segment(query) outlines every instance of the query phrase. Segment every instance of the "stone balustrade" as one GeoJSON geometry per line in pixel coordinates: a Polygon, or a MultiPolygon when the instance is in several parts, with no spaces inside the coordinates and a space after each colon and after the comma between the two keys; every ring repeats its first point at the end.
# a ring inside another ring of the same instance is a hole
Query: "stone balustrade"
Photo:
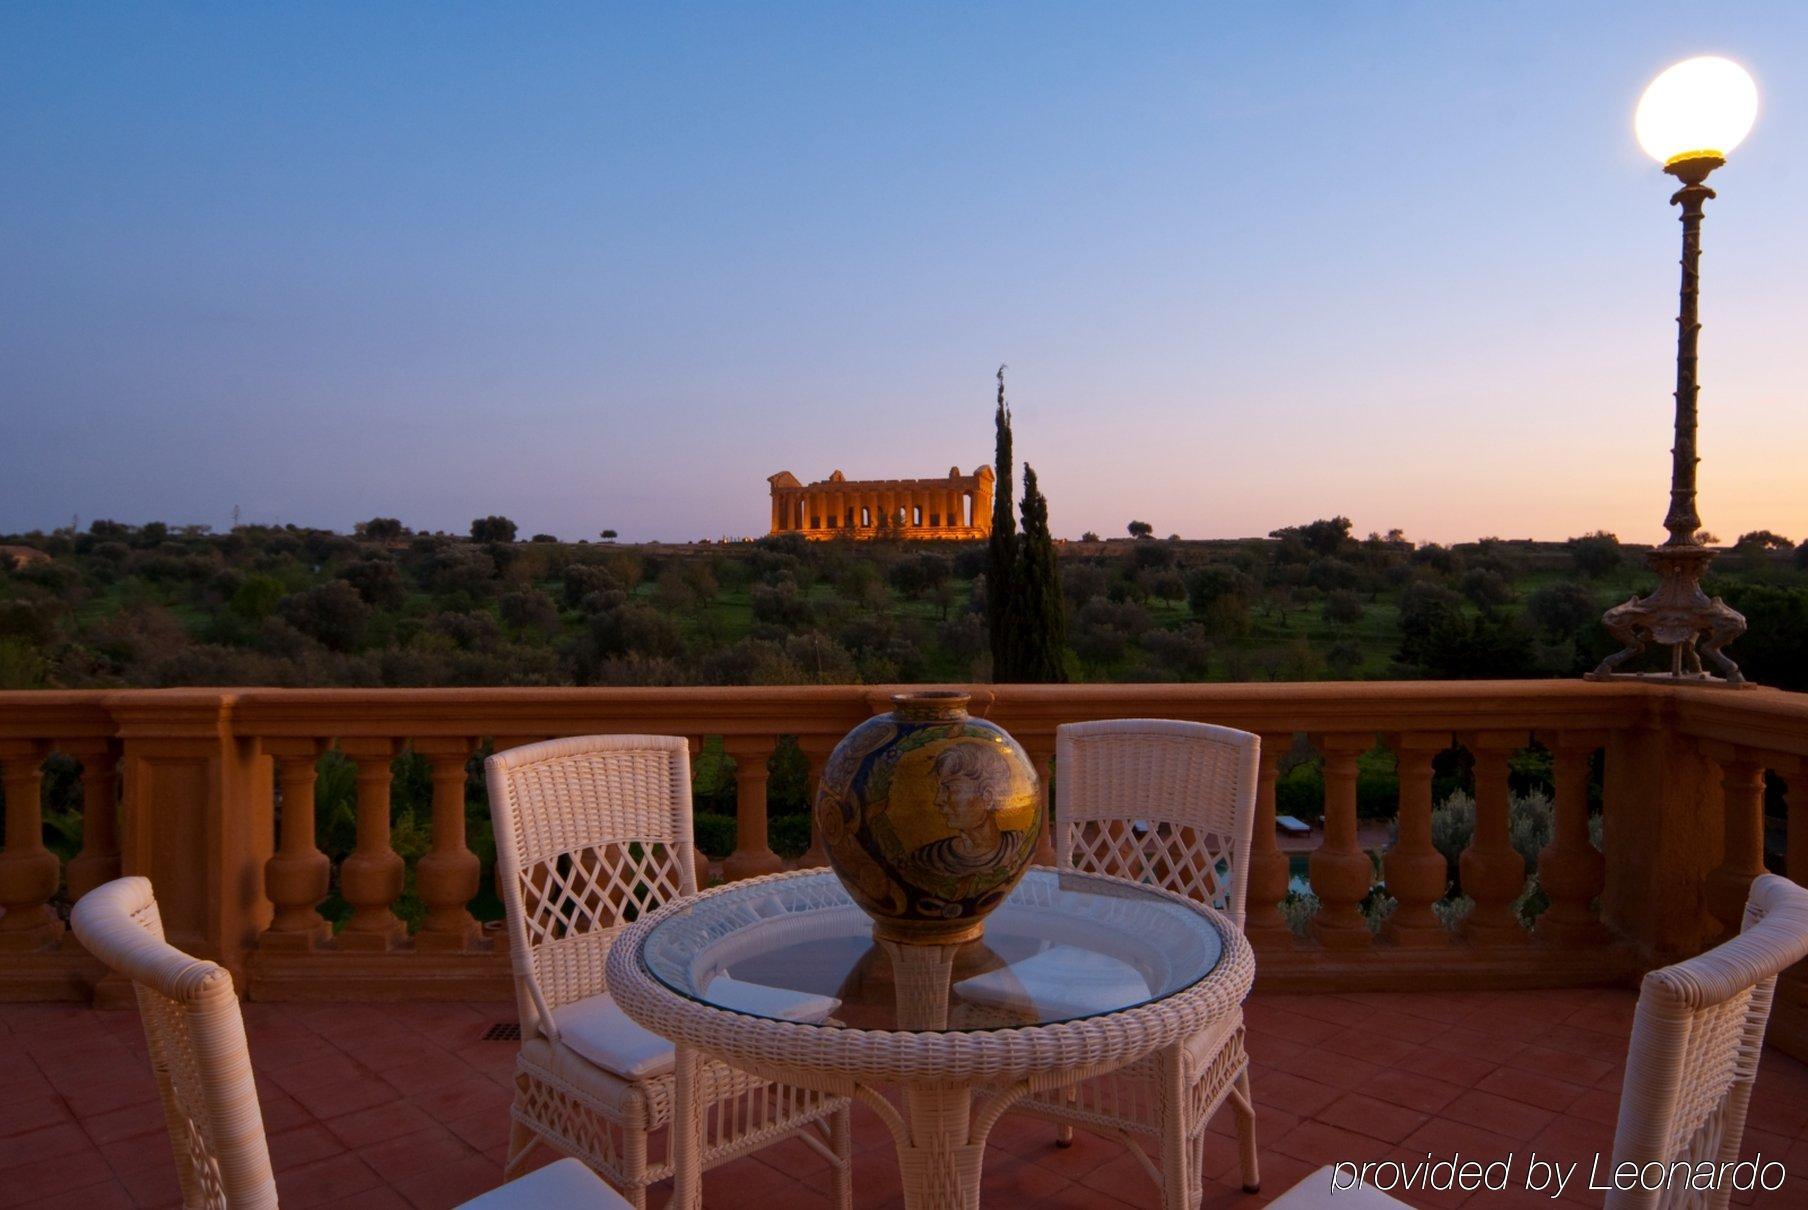
{"type": "MultiPolygon", "coordinates": [[[[1737,925],[1747,883],[1763,868],[1766,781],[1795,782],[1808,755],[1808,695],[1616,681],[1186,685],[972,686],[973,709],[1014,733],[1049,780],[1059,723],[1109,717],[1183,717],[1252,729],[1264,738],[1248,900],[1263,987],[1296,990],[1551,986],[1626,981],[1639,970],[1703,948],[1737,925]],[[1324,823],[1306,865],[1315,914],[1285,911],[1293,872],[1274,830],[1282,766],[1309,753],[1319,757],[1324,781],[1324,823]],[[1536,868],[1544,908],[1528,929],[1518,907],[1529,869],[1511,834],[1509,784],[1516,755],[1535,744],[1548,752],[1555,818],[1536,868]],[[1475,829],[1459,863],[1468,912],[1452,919],[1447,864],[1432,834],[1434,762],[1454,748],[1466,753],[1472,772],[1475,829]],[[1386,845],[1359,831],[1359,763],[1378,745],[1392,755],[1400,788],[1386,845]],[[1603,843],[1590,840],[1590,785],[1599,778],[1603,843]]],[[[0,869],[0,999],[83,998],[118,994],[62,925],[69,901],[123,871],[151,876],[173,942],[226,964],[255,998],[474,998],[507,994],[506,943],[471,914],[483,872],[466,834],[466,791],[474,754],[557,735],[633,731],[718,739],[735,765],[737,845],[718,872],[733,879],[781,867],[767,840],[767,766],[781,737],[793,737],[808,766],[812,794],[828,752],[847,729],[890,704],[885,686],[676,689],[186,690],[0,693],[0,788],[6,799],[0,869]],[[315,787],[321,755],[336,750],[355,772],[355,841],[336,866],[316,840],[315,787]],[[45,843],[40,798],[44,763],[54,753],[80,764],[81,848],[64,866],[45,843]],[[409,864],[391,835],[392,758],[405,750],[424,760],[431,787],[425,852],[409,864]],[[396,911],[406,888],[419,901],[412,929],[396,911]],[[320,909],[333,892],[345,906],[336,930],[320,909]]],[[[1796,1053],[1808,1053],[1808,980],[1798,971],[1779,986],[1774,1034],[1796,1053]]],[[[1789,796],[1785,843],[1789,872],[1808,872],[1808,792],[1789,796]]]]}

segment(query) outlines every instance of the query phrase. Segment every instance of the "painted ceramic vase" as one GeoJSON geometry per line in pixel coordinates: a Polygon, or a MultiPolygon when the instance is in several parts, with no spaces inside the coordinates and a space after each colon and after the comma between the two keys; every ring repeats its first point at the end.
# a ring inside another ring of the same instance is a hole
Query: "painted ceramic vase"
{"type": "Polygon", "coordinates": [[[999,726],[967,715],[967,693],[926,692],[894,695],[892,712],[861,723],[838,744],[825,765],[815,806],[816,823],[832,867],[855,902],[875,920],[875,936],[906,943],[945,944],[972,939],[983,931],[983,917],[1005,898],[1031,863],[1043,823],[1037,773],[1021,746],[999,726]]]}

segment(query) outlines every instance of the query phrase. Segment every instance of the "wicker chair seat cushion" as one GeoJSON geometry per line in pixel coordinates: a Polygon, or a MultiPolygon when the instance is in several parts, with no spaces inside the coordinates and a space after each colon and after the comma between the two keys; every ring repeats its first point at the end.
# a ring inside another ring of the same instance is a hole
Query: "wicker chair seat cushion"
{"type": "MultiPolygon", "coordinates": [[[[550,1013],[561,1045],[596,1066],[627,1081],[643,1081],[672,1073],[675,1065],[674,1043],[638,1025],[622,1011],[609,994],[603,993],[564,1004],[550,1013]]],[[[841,1004],[833,997],[802,993],[734,979],[723,974],[709,984],[709,1000],[719,1006],[759,1016],[818,1023],[831,1015],[841,1004]]]]}
{"type": "Polygon", "coordinates": [[[672,1072],[675,1061],[674,1043],[641,1027],[626,1015],[606,992],[577,1000],[553,1009],[551,1017],[562,1045],[597,1066],[628,1081],[642,1081],[672,1072]]]}
{"type": "MultiPolygon", "coordinates": [[[[601,1067],[560,1043],[554,1043],[543,1037],[523,1040],[519,1054],[520,1063],[550,1074],[567,1085],[580,1089],[606,1114],[612,1114],[618,1117],[626,1113],[630,1096],[636,1085],[601,1067]]],[[[663,1078],[671,1079],[669,1070],[663,1078]]]]}
{"type": "Polygon", "coordinates": [[[631,1204],[577,1159],[567,1157],[556,1161],[460,1205],[457,1210],[524,1210],[541,1207],[595,1207],[601,1210],[626,1210],[631,1204]]]}
{"type": "MultiPolygon", "coordinates": [[[[1318,1210],[1322,1207],[1335,1207],[1339,1210],[1410,1210],[1410,1205],[1369,1186],[1360,1184],[1347,1188],[1333,1186],[1333,1166],[1326,1165],[1314,1172],[1269,1204],[1271,1210],[1318,1210]]],[[[1342,1179],[1349,1180],[1347,1170],[1342,1179]]]]}

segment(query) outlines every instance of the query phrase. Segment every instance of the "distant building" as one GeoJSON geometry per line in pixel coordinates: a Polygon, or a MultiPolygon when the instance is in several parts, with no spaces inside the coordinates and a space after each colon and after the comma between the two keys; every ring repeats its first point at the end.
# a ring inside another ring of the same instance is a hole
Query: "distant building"
{"type": "Polygon", "coordinates": [[[789,470],[770,476],[772,534],[798,533],[810,539],[895,537],[910,538],[978,539],[989,536],[993,503],[994,471],[983,465],[967,476],[954,466],[946,478],[851,481],[838,469],[826,480],[803,485],[789,470]]]}

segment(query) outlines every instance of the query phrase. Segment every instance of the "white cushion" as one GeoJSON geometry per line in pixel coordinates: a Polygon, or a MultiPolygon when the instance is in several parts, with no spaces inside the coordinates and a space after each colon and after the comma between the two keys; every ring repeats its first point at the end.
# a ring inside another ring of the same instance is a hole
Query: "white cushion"
{"type": "Polygon", "coordinates": [[[462,1204],[458,1210],[509,1210],[545,1207],[594,1207],[624,1210],[631,1204],[575,1158],[563,1158],[462,1204]]]}
{"type": "MultiPolygon", "coordinates": [[[[669,1073],[675,1065],[674,1043],[634,1023],[605,993],[560,1006],[551,1015],[561,1043],[571,1051],[607,1071],[630,1081],[641,1081],[669,1073]]],[[[708,997],[727,1008],[761,1016],[805,1022],[822,1022],[839,1007],[840,1001],[832,997],[803,993],[733,979],[724,973],[709,984],[708,997]]]]}
{"type": "MultiPolygon", "coordinates": [[[[1411,1210],[1407,1204],[1367,1185],[1357,1184],[1347,1188],[1333,1186],[1334,1167],[1327,1165],[1312,1173],[1269,1204],[1271,1210],[1317,1210],[1322,1207],[1334,1207],[1340,1210],[1411,1210]]],[[[1347,1167],[1339,1180],[1348,1182],[1350,1175],[1347,1167]]]]}
{"type": "Polygon", "coordinates": [[[737,980],[725,973],[712,980],[705,993],[709,1002],[722,1007],[756,1016],[810,1023],[821,1023],[840,1007],[841,1001],[834,997],[806,993],[737,980]]]}
{"type": "Polygon", "coordinates": [[[1148,1000],[1150,993],[1147,981],[1133,966],[1107,954],[1059,943],[1020,962],[962,980],[953,989],[970,1002],[1003,1007],[1019,1006],[1027,996],[1044,1019],[1069,1019],[1111,1012],[1148,1000]]]}
{"type": "Polygon", "coordinates": [[[672,1071],[675,1061],[673,1043],[643,1028],[632,1020],[604,993],[554,1008],[551,1015],[562,1045],[593,1063],[630,1081],[644,1080],[672,1071]]]}

